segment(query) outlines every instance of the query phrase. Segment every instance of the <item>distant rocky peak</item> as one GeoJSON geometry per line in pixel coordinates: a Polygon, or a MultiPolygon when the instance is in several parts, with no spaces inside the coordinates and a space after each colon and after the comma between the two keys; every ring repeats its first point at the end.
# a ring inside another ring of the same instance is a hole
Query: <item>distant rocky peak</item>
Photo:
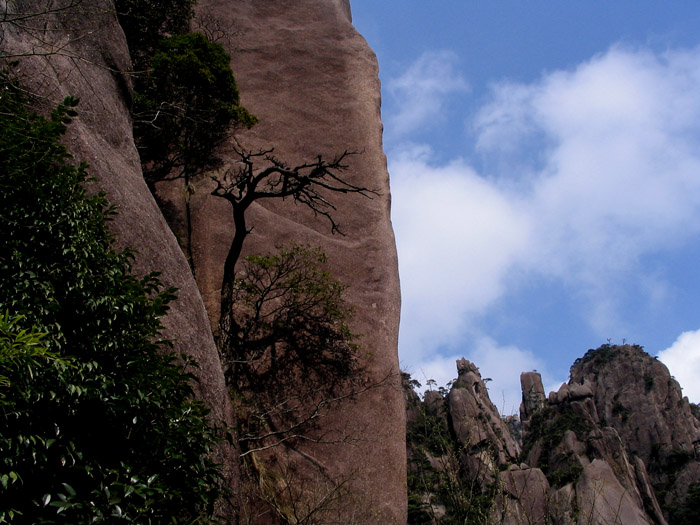
{"type": "Polygon", "coordinates": [[[537,412],[541,410],[546,406],[547,402],[545,395],[541,375],[537,372],[534,371],[530,372],[525,372],[521,373],[520,379],[522,394],[522,401],[520,407],[520,417],[524,430],[527,430],[530,418],[537,412]]]}
{"type": "Polygon", "coordinates": [[[594,402],[601,424],[615,428],[629,453],[639,457],[646,466],[651,482],[659,497],[659,503],[667,509],[676,508],[683,502],[690,486],[700,481],[700,421],[694,416],[687,398],[683,397],[680,385],[670,374],[666,366],[637,345],[604,345],[596,349],[590,350],[571,367],[571,378],[568,385],[569,391],[576,385],[585,385],[591,388],[594,402]]]}
{"type": "Polygon", "coordinates": [[[493,453],[495,464],[504,465],[515,461],[520,452],[520,446],[513,438],[508,427],[501,417],[500,413],[490,399],[488,391],[476,365],[464,358],[456,361],[458,376],[448,395],[448,403],[452,427],[459,441],[466,450],[478,451],[487,448],[493,453]]]}

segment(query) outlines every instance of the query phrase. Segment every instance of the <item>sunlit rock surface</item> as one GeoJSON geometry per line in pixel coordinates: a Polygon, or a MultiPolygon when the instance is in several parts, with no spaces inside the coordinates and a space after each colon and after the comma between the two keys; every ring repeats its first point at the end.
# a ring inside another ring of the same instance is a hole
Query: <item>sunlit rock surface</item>
{"type": "MultiPolygon", "coordinates": [[[[346,480],[352,509],[361,523],[405,523],[405,414],[398,367],[397,342],[400,301],[396,252],[390,218],[390,188],[382,142],[378,69],[375,55],[352,25],[349,2],[340,0],[280,1],[224,0],[202,0],[196,5],[197,16],[213,26],[226,28],[232,38],[222,42],[229,50],[243,105],[261,120],[252,130],[236,134],[242,146],[253,150],[274,148],[274,155],[292,166],[324,156],[329,159],[346,151],[358,152],[348,158],[348,169],[342,175],[354,184],[378,192],[372,199],[356,195],[328,194],[337,209],[332,213],[343,234],[332,234],[328,220],[291,201],[263,200],[249,209],[248,223],[253,229],[244,246],[245,255],[267,253],[292,242],[321,246],[328,256],[328,268],[335,278],[349,287],[344,296],[356,310],[351,329],[358,334],[367,385],[384,384],[379,388],[372,388],[352,402],[339,405],[322,422],[322,431],[334,439],[351,441],[353,445],[304,445],[293,466],[303,473],[306,465],[335,480],[346,480]]],[[[228,202],[211,196],[211,181],[203,177],[191,187],[193,264],[214,331],[217,325],[223,264],[232,237],[233,227],[228,202]]],[[[185,191],[178,181],[158,187],[161,202],[175,230],[181,232],[185,191]]],[[[221,171],[236,165],[225,146],[221,152],[226,162],[221,171]]]]}

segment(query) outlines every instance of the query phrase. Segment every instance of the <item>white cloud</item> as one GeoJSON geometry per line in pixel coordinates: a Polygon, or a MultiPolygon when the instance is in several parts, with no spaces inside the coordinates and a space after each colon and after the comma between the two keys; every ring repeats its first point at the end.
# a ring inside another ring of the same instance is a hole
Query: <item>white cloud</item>
{"type": "Polygon", "coordinates": [[[668,367],[670,372],[680,384],[683,389],[683,394],[689,398],[689,400],[695,403],[700,403],[700,383],[698,379],[700,376],[700,330],[683,332],[674,343],[667,349],[659,352],[658,356],[661,361],[668,367]]]}
{"type": "Polygon", "coordinates": [[[423,148],[396,154],[389,167],[394,176],[392,187],[393,216],[398,248],[403,302],[406,306],[402,312],[402,353],[417,359],[426,349],[449,342],[462,332],[465,315],[481,312],[503,293],[502,279],[510,264],[525,247],[528,237],[528,221],[512,202],[459,159],[440,167],[430,164],[430,150],[423,148]]]}
{"type": "MultiPolygon", "coordinates": [[[[658,57],[646,52],[636,52],[614,49],[569,72],[556,72],[531,85],[504,84],[494,87],[493,101],[482,109],[474,122],[478,133],[477,148],[497,157],[511,150],[514,144],[523,143],[520,161],[525,167],[530,163],[532,143],[526,139],[535,133],[541,137],[540,147],[545,148],[544,165],[531,188],[530,200],[539,235],[532,265],[566,279],[588,280],[624,270],[642,253],[667,246],[681,237],[696,234],[700,226],[690,226],[700,207],[700,156],[696,141],[700,136],[700,53],[679,53],[658,57]]],[[[504,177],[518,177],[516,172],[504,177]]]]}
{"type": "MultiPolygon", "coordinates": [[[[502,83],[493,87],[492,97],[474,119],[475,149],[496,165],[519,166],[519,169],[485,176],[460,157],[449,160],[434,159],[429,148],[409,143],[389,153],[393,201],[393,218],[399,251],[403,301],[401,337],[402,359],[408,363],[438,363],[433,354],[453,354],[469,334],[473,339],[466,353],[479,348],[479,330],[474,325],[479,315],[489,312],[519,280],[545,277],[561,283],[578,301],[577,307],[603,338],[622,329],[619,298],[632,286],[652,304],[667,292],[662,276],[644,274],[642,258],[677,248],[700,234],[700,50],[679,51],[658,55],[647,51],[614,48],[571,70],[548,73],[532,84],[502,83]],[[497,161],[508,156],[506,165],[497,161]]],[[[395,125],[405,134],[441,108],[445,93],[467,86],[454,68],[453,58],[442,61],[422,57],[402,78],[389,85],[394,92],[417,97],[387,120],[388,134],[395,125]],[[446,78],[445,88],[430,79],[446,78]],[[416,88],[413,84],[422,77],[426,82],[416,88]]],[[[480,354],[477,367],[490,357],[480,354]]]]}
{"type": "Polygon", "coordinates": [[[469,87],[465,79],[456,72],[457,55],[451,52],[444,51],[440,52],[427,52],[420,56],[399,78],[389,81],[388,86],[388,91],[391,95],[398,110],[386,119],[387,133],[396,136],[404,135],[424,126],[435,125],[443,116],[446,99],[450,94],[468,91],[469,87]]]}

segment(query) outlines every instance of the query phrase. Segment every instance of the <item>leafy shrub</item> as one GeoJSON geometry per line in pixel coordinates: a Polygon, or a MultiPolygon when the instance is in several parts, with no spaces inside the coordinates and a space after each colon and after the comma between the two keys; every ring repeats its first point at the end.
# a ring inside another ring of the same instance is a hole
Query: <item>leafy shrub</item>
{"type": "MultiPolygon", "coordinates": [[[[550,472],[549,455],[561,441],[567,429],[573,431],[580,440],[591,428],[588,422],[567,406],[558,410],[553,407],[547,407],[535,413],[530,421],[530,430],[525,436],[520,460],[525,461],[534,444],[539,443],[544,452],[540,458],[537,466],[549,477],[550,472]]],[[[557,478],[562,481],[567,480],[573,476],[577,476],[576,466],[572,464],[557,474],[557,478]]]]}
{"type": "Polygon", "coordinates": [[[151,55],[163,35],[183,33],[187,31],[192,17],[192,9],[197,0],[115,0],[115,7],[120,24],[125,34],[131,53],[138,69],[142,64],[143,58],[151,55]]]}
{"type": "Polygon", "coordinates": [[[546,476],[551,486],[556,487],[562,487],[571,482],[576,482],[579,478],[583,470],[583,468],[579,462],[573,457],[569,457],[565,465],[551,472],[546,476]]]}
{"type": "Polygon", "coordinates": [[[135,120],[134,133],[147,180],[151,182],[178,175],[172,171],[178,169],[186,179],[216,165],[217,159],[211,153],[228,138],[230,129],[235,125],[250,127],[258,120],[240,106],[239,93],[230,65],[230,57],[219,44],[209,42],[203,34],[189,33],[170,36],[162,40],[149,60],[147,73],[137,79],[134,110],[135,120]]]}
{"type": "Polygon", "coordinates": [[[626,407],[618,400],[616,395],[615,401],[612,407],[612,417],[619,417],[623,423],[628,420],[631,412],[629,408],[626,407]]]}
{"type": "Polygon", "coordinates": [[[700,521],[700,483],[698,482],[692,484],[687,492],[684,504],[669,509],[670,519],[670,523],[677,525],[697,525],[700,521]]]}
{"type": "Polygon", "coordinates": [[[645,372],[644,376],[643,377],[645,388],[645,393],[649,393],[652,389],[654,384],[654,375],[649,372],[645,372]]]}
{"type": "Polygon", "coordinates": [[[0,521],[31,523],[86,523],[123,520],[150,523],[210,521],[217,501],[224,494],[217,466],[208,457],[218,438],[207,422],[205,406],[190,399],[192,376],[186,372],[187,363],[180,365],[161,336],[160,317],[166,314],[174,290],[164,290],[154,274],[140,279],[130,274],[131,253],[115,251],[105,223],[114,213],[103,196],[86,193],[87,165],[73,166],[69,153],[58,141],[75,115],[76,99],[69,97],[46,118],[29,112],[18,88],[5,73],[0,73],[0,246],[0,360],[2,367],[0,426],[0,521]]]}

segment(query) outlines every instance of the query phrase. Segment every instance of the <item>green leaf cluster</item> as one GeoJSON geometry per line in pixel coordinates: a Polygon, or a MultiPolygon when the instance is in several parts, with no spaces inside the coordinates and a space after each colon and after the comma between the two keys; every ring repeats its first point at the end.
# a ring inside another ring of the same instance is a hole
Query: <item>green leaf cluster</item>
{"type": "Polygon", "coordinates": [[[689,488],[685,498],[685,502],[681,505],[675,506],[669,510],[670,518],[670,523],[677,525],[695,525],[700,522],[700,482],[694,482],[689,488]]]}
{"type": "MultiPolygon", "coordinates": [[[[479,475],[470,472],[467,460],[470,451],[468,445],[460,444],[449,424],[449,405],[444,399],[444,415],[430,415],[424,401],[408,422],[406,439],[408,462],[407,468],[408,524],[440,523],[445,525],[469,523],[488,523],[491,510],[494,506],[500,490],[496,484],[484,482],[479,475]],[[434,507],[442,507],[445,513],[438,516],[434,507]]],[[[405,373],[404,384],[410,387],[411,381],[409,375],[405,373]]]]}
{"type": "MultiPolygon", "coordinates": [[[[228,382],[236,391],[248,393],[254,413],[269,414],[273,407],[293,404],[317,406],[343,393],[358,379],[361,369],[358,359],[358,346],[352,342],[356,338],[347,325],[352,315],[352,308],[344,301],[343,294],[346,287],[339,283],[324,268],[327,258],[321,249],[303,245],[291,245],[275,254],[247,257],[242,268],[242,277],[237,279],[235,289],[235,347],[233,355],[224,355],[225,360],[232,364],[226,375],[228,382]]],[[[275,417],[294,428],[303,419],[297,412],[285,409],[277,412],[275,417]]]]}
{"type": "Polygon", "coordinates": [[[530,420],[530,429],[525,436],[521,456],[521,461],[526,460],[531,449],[538,443],[543,451],[537,465],[543,472],[554,486],[562,486],[568,482],[577,480],[582,468],[572,457],[563,465],[559,465],[554,469],[550,464],[550,455],[559,444],[568,430],[573,431],[579,439],[584,439],[587,433],[592,430],[590,423],[578,414],[569,405],[558,409],[554,407],[547,407],[535,413],[530,420]]]}
{"type": "Polygon", "coordinates": [[[196,33],[176,34],[161,40],[149,61],[148,72],[137,78],[134,109],[134,133],[147,180],[151,182],[173,176],[173,171],[179,169],[186,179],[218,165],[218,160],[212,152],[227,139],[233,126],[250,127],[258,120],[240,105],[239,91],[230,66],[230,57],[219,44],[208,41],[204,35],[196,33]]]}
{"type": "Polygon", "coordinates": [[[120,24],[124,31],[131,54],[137,68],[141,65],[143,58],[151,55],[164,35],[184,33],[188,30],[194,4],[196,4],[196,0],[115,0],[115,7],[120,24]]]}
{"type": "Polygon", "coordinates": [[[207,421],[207,409],[191,398],[191,376],[162,339],[160,317],[164,316],[175,291],[163,288],[156,274],[138,278],[130,273],[131,252],[115,250],[106,224],[114,212],[102,194],[91,195],[86,191],[87,165],[75,165],[60,139],[76,113],[77,100],[69,97],[46,118],[29,112],[21,91],[5,72],[0,72],[0,243],[0,503],[0,522],[49,523],[139,522],[148,523],[211,521],[215,505],[224,493],[218,468],[209,457],[219,438],[207,421]]]}

